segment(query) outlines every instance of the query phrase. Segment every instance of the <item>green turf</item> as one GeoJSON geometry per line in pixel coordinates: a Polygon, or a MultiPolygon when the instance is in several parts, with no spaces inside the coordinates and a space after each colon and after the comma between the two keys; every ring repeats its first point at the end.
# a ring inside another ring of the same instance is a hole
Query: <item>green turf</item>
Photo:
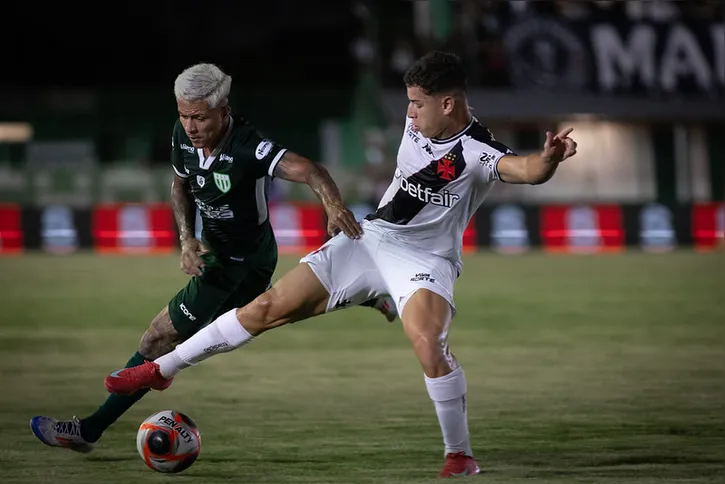
{"type": "MultiPolygon", "coordinates": [[[[354,308],[269,333],[240,351],[216,357],[182,374],[167,392],[150,394],[105,435],[96,451],[87,457],[41,445],[31,434],[27,420],[36,413],[62,417],[88,414],[104,399],[103,377],[127,362],[148,322],[184,282],[176,257],[28,256],[0,260],[0,483],[132,483],[136,482],[345,483],[368,482],[403,483],[431,482],[443,463],[438,425],[417,364],[398,323],[390,325],[368,308],[354,308]],[[200,427],[203,442],[200,460],[186,472],[170,478],[147,469],[134,449],[136,429],[142,419],[163,407],[187,412],[200,427]]],[[[469,388],[469,417],[475,451],[485,472],[476,482],[597,483],[724,482],[725,428],[725,259],[722,254],[678,253],[665,255],[549,256],[538,254],[510,257],[483,255],[467,258],[455,292],[459,311],[451,336],[452,348],[466,370],[469,388]]],[[[293,258],[284,258],[277,275],[294,264],[293,258]]]]}

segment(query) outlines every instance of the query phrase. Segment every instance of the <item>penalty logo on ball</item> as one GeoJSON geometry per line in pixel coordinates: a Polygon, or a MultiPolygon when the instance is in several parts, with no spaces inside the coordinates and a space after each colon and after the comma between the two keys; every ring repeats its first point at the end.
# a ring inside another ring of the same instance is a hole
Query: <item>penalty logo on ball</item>
{"type": "Polygon", "coordinates": [[[176,473],[184,470],[191,466],[199,455],[201,442],[199,431],[193,421],[183,413],[171,410],[165,410],[156,413],[147,418],[140,426],[137,436],[137,448],[140,455],[148,467],[157,471],[165,473],[176,473]]]}

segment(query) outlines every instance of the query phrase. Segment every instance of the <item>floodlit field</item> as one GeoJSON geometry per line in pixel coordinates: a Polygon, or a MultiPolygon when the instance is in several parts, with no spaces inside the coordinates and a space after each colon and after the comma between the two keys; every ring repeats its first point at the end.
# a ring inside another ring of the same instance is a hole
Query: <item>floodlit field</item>
{"type": "MultiPolygon", "coordinates": [[[[243,350],[219,356],[181,374],[167,392],[149,394],[106,434],[89,457],[43,446],[27,427],[31,415],[84,416],[104,400],[103,377],[127,361],[149,321],[185,281],[175,257],[98,257],[88,254],[60,257],[37,255],[0,259],[0,481],[4,483],[100,483],[169,482],[188,483],[411,483],[432,482],[443,463],[439,429],[419,368],[398,323],[389,324],[368,308],[354,308],[268,333],[243,350]],[[202,436],[202,452],[196,464],[182,474],[167,477],[147,469],[135,450],[135,433],[142,419],[163,407],[184,411],[198,423],[202,436]]],[[[473,481],[489,483],[599,483],[724,482],[725,430],[725,256],[681,252],[667,255],[547,256],[540,254],[506,257],[487,254],[468,257],[455,292],[459,311],[451,336],[453,350],[467,372],[469,391],[469,417],[475,452],[485,473],[473,481]]],[[[283,258],[276,277],[295,263],[295,258],[283,258]]]]}

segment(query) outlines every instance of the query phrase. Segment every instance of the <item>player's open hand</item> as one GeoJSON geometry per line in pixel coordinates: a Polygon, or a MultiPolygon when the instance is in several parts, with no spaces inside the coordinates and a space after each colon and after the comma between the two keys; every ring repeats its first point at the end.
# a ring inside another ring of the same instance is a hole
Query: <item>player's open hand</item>
{"type": "Polygon", "coordinates": [[[554,163],[559,163],[575,155],[576,153],[577,143],[568,136],[573,130],[573,128],[567,128],[554,135],[552,132],[546,131],[546,139],[542,153],[542,157],[549,162],[554,163]]]}
{"type": "Polygon", "coordinates": [[[342,205],[333,205],[326,207],[326,210],[328,219],[327,228],[328,233],[331,237],[341,231],[350,238],[355,239],[359,238],[362,234],[362,228],[355,218],[352,212],[346,207],[342,205]]]}
{"type": "Polygon", "coordinates": [[[204,267],[204,263],[200,256],[209,251],[201,244],[200,240],[193,238],[195,239],[187,239],[181,242],[181,252],[180,267],[182,271],[191,276],[201,276],[204,267]]]}

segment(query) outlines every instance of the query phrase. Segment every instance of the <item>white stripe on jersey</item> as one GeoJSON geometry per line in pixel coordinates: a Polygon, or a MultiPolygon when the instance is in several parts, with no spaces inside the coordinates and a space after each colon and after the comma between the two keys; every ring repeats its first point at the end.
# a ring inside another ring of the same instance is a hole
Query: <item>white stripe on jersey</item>
{"type": "Polygon", "coordinates": [[[385,228],[390,235],[400,241],[449,260],[457,266],[460,272],[461,264],[463,232],[498,177],[496,166],[502,156],[513,153],[508,147],[495,141],[489,130],[473,118],[468,126],[455,136],[442,140],[427,139],[414,130],[411,121],[407,119],[397,158],[397,166],[394,177],[375,212],[368,217],[385,228]]]}

